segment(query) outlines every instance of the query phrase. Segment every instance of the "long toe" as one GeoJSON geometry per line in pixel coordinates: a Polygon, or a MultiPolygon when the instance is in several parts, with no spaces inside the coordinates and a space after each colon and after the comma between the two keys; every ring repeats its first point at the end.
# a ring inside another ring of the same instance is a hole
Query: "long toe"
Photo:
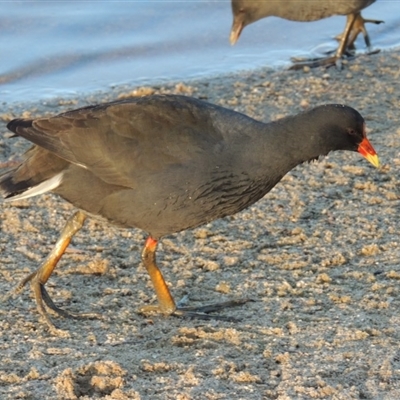
{"type": "Polygon", "coordinates": [[[139,313],[147,316],[153,314],[162,314],[166,316],[175,316],[185,318],[192,318],[204,320],[218,320],[234,322],[240,321],[235,318],[212,314],[211,313],[220,311],[227,308],[235,307],[240,306],[248,302],[254,300],[248,299],[238,299],[219,303],[211,304],[203,306],[178,306],[173,310],[167,312],[158,305],[154,305],[144,306],[139,309],[139,313]]]}
{"type": "Polygon", "coordinates": [[[44,285],[41,285],[41,291],[43,300],[48,308],[49,308],[61,317],[75,319],[103,319],[102,315],[98,313],[74,313],[68,312],[57,306],[53,301],[46,290],[44,285]]]}
{"type": "Polygon", "coordinates": [[[309,61],[304,61],[294,62],[289,68],[289,70],[299,70],[304,68],[305,67],[313,68],[322,67],[330,67],[335,66],[339,69],[342,69],[342,58],[335,55],[330,57],[308,60],[309,61]]]}
{"type": "Polygon", "coordinates": [[[188,307],[177,307],[177,310],[184,311],[190,311],[208,314],[209,313],[220,311],[227,308],[235,307],[240,306],[248,302],[252,301],[254,300],[248,299],[239,299],[235,300],[232,300],[224,302],[206,305],[202,306],[188,307]]]}
{"type": "Polygon", "coordinates": [[[62,333],[63,337],[66,333],[61,330],[55,325],[47,311],[45,305],[58,315],[65,318],[84,319],[101,319],[103,315],[95,313],[89,313],[77,314],[68,312],[57,306],[51,298],[40,278],[41,269],[39,269],[25,277],[15,288],[4,296],[3,295],[2,301],[6,301],[11,298],[19,295],[28,282],[30,283],[33,293],[34,293],[37,309],[50,331],[59,335],[62,333]]]}
{"type": "Polygon", "coordinates": [[[220,315],[210,314],[206,312],[197,311],[185,308],[177,308],[177,309],[172,315],[177,317],[184,318],[196,319],[205,320],[217,320],[231,322],[238,322],[241,320],[240,319],[232,317],[222,316],[220,315]]]}

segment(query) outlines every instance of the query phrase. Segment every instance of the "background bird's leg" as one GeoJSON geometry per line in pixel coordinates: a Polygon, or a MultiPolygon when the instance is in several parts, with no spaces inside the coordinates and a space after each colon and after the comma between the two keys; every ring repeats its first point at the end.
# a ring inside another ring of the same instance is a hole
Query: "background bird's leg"
{"type": "MultiPolygon", "coordinates": [[[[361,33],[363,34],[365,43],[369,51],[371,50],[371,44],[369,36],[364,23],[369,23],[380,24],[385,21],[378,20],[364,19],[361,14],[357,12],[355,21],[354,21],[352,29],[348,39],[346,49],[349,50],[354,50],[355,48],[354,43],[358,35],[361,33]]],[[[337,40],[341,40],[342,35],[337,36],[337,40]]],[[[348,20],[350,16],[349,14],[348,20]]]]}
{"type": "Polygon", "coordinates": [[[352,13],[347,16],[347,21],[344,32],[342,33],[337,51],[335,56],[337,60],[340,60],[344,53],[347,47],[348,40],[354,24],[357,18],[358,13],[352,13]]]}
{"type": "Polygon", "coordinates": [[[340,70],[342,66],[341,63],[341,59],[347,48],[347,45],[350,33],[352,31],[354,23],[357,17],[358,13],[352,13],[347,16],[347,21],[344,32],[340,36],[340,40],[338,48],[334,56],[331,56],[323,58],[306,61],[295,62],[289,69],[292,70],[296,70],[301,69],[306,66],[313,68],[323,66],[331,66],[335,65],[340,70]]]}
{"type": "Polygon", "coordinates": [[[15,289],[5,298],[18,294],[29,281],[34,293],[38,311],[45,320],[50,329],[56,329],[45,308],[43,302],[44,301],[49,308],[64,317],[77,317],[58,308],[51,299],[44,286],[53,272],[57,264],[74,236],[81,228],[87,216],[83,212],[78,211],[68,220],[63,229],[61,234],[52,250],[40,267],[21,281],[15,289]]]}
{"type": "Polygon", "coordinates": [[[164,314],[169,315],[173,313],[176,309],[175,303],[161,272],[156,263],[156,258],[155,254],[158,241],[148,236],[142,254],[142,261],[150,277],[158,299],[158,306],[144,306],[139,310],[144,313],[154,311],[158,311],[164,314]]]}

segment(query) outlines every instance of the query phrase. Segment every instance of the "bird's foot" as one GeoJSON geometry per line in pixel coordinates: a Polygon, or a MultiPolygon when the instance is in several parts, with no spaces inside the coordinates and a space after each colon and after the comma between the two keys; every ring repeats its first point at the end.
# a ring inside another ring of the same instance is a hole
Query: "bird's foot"
{"type": "MultiPolygon", "coordinates": [[[[365,44],[370,51],[371,47],[371,42],[367,31],[364,23],[369,23],[378,24],[385,23],[381,20],[364,19],[359,12],[356,17],[349,35],[346,45],[347,50],[355,51],[355,42],[359,34],[362,33],[364,37],[365,44]]],[[[340,34],[335,37],[336,40],[340,42],[343,38],[343,34],[340,34]]]]}
{"type": "Polygon", "coordinates": [[[336,66],[337,69],[341,70],[345,62],[346,64],[348,59],[344,60],[340,57],[339,59],[336,55],[328,57],[306,60],[302,59],[296,59],[292,58],[292,62],[295,63],[289,67],[289,70],[300,70],[306,67],[312,68],[323,67],[330,68],[328,67],[336,66]]]}
{"type": "Polygon", "coordinates": [[[12,290],[1,299],[3,302],[8,301],[20,294],[22,290],[29,281],[35,297],[38,312],[43,318],[51,333],[64,336],[66,332],[56,327],[56,326],[51,319],[44,305],[44,304],[55,313],[65,318],[84,319],[84,318],[95,319],[99,319],[103,317],[99,314],[93,313],[77,314],[68,312],[60,308],[54,303],[40,279],[41,271],[41,268],[27,276],[18,284],[14,290],[12,290]]]}
{"type": "Polygon", "coordinates": [[[196,307],[176,306],[175,309],[167,311],[161,307],[156,305],[148,306],[144,306],[139,309],[139,313],[144,315],[155,314],[159,314],[170,315],[182,318],[192,318],[204,320],[218,320],[232,322],[236,322],[240,320],[232,317],[228,317],[216,315],[210,315],[210,313],[219,311],[226,308],[239,306],[253,300],[247,299],[238,299],[219,303],[196,307]]]}
{"type": "Polygon", "coordinates": [[[367,50],[369,51],[365,54],[369,55],[372,55],[380,53],[381,50],[379,49],[374,49],[372,50],[367,50]]]}
{"type": "Polygon", "coordinates": [[[26,277],[19,283],[15,289],[2,298],[4,302],[19,294],[28,282],[33,290],[38,312],[43,318],[51,333],[58,334],[65,332],[56,328],[46,310],[45,305],[51,310],[57,314],[67,318],[102,318],[97,314],[82,314],[78,315],[69,313],[57,307],[51,299],[45,288],[47,282],[58,262],[64,253],[75,233],[80,230],[87,216],[81,211],[77,211],[66,223],[55,245],[52,250],[38,269],[26,277]]]}
{"type": "MultiPolygon", "coordinates": [[[[344,64],[347,64],[347,62],[355,57],[355,53],[350,51],[346,51],[346,58],[338,57],[334,55],[326,57],[310,59],[298,58],[290,58],[293,63],[289,68],[289,70],[300,70],[306,67],[312,68],[323,67],[330,68],[328,67],[336,66],[337,69],[340,70],[342,69],[344,64]]],[[[375,50],[370,50],[365,54],[370,55],[378,54],[380,51],[380,49],[373,49],[375,50]]]]}

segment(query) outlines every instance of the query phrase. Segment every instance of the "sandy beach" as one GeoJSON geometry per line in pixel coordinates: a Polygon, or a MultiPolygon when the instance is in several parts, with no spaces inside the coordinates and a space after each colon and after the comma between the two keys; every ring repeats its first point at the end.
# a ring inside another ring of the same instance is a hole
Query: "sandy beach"
{"type": "MultiPolygon", "coordinates": [[[[274,71],[267,69],[198,81],[181,82],[162,87],[126,88],[72,100],[54,100],[37,104],[18,104],[3,110],[1,115],[0,162],[3,167],[18,159],[30,145],[22,139],[11,137],[5,126],[11,118],[49,115],[86,105],[128,96],[155,93],[177,93],[189,95],[242,112],[260,120],[269,121],[325,103],[343,103],[358,109],[367,122],[368,136],[378,153],[383,166],[377,170],[357,153],[336,152],[317,162],[298,166],[258,203],[237,215],[188,231],[164,238],[158,250],[158,262],[176,300],[188,296],[190,306],[244,298],[252,299],[242,306],[225,310],[220,314],[241,320],[237,322],[191,320],[160,316],[146,317],[137,313],[139,306],[155,303],[155,296],[146,272],[140,263],[140,254],[145,238],[145,232],[122,230],[90,219],[77,235],[46,287],[56,303],[67,311],[101,313],[102,319],[71,320],[53,317],[62,334],[52,336],[40,319],[29,287],[11,301],[0,303],[0,399],[180,399],[280,399],[400,399],[400,294],[399,205],[400,129],[400,51],[360,56],[345,65],[344,70],[274,71]]],[[[0,234],[0,290],[4,295],[29,273],[35,270],[50,250],[65,222],[75,208],[51,194],[1,205],[0,234]]]]}

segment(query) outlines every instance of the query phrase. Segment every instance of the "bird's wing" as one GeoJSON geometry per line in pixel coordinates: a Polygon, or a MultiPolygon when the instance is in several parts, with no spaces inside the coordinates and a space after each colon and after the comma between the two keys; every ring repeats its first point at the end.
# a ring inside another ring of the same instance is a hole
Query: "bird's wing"
{"type": "Polygon", "coordinates": [[[66,160],[89,170],[106,182],[124,186],[131,187],[135,180],[140,178],[142,170],[147,176],[150,171],[157,172],[170,166],[183,165],[204,152],[209,151],[222,140],[222,135],[213,125],[213,120],[210,115],[209,106],[196,100],[178,96],[153,96],[134,100],[113,102],[103,105],[86,107],[53,117],[33,120],[15,120],[10,122],[8,126],[10,130],[66,160]]]}

